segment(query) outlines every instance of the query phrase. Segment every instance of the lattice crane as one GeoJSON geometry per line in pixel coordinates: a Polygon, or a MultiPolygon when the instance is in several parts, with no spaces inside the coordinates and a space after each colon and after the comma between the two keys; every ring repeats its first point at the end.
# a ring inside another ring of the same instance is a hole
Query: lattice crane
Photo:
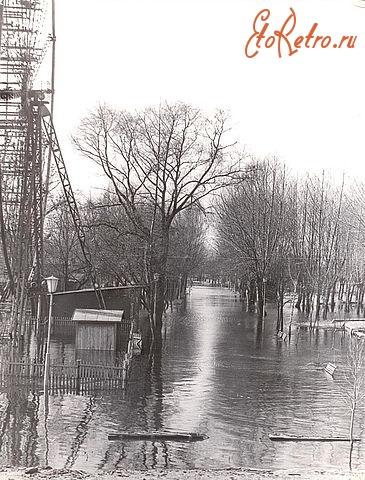
{"type": "Polygon", "coordinates": [[[104,301],[99,290],[76,203],[56,136],[52,120],[54,86],[55,46],[55,33],[54,0],[52,0],[52,34],[47,36],[43,27],[47,11],[47,0],[0,0],[0,235],[3,263],[0,267],[0,282],[6,285],[2,293],[2,300],[11,297],[11,314],[13,331],[17,331],[25,313],[28,295],[31,283],[40,292],[43,273],[43,234],[44,214],[48,188],[50,159],[54,157],[82,250],[97,297],[100,308],[105,308],[104,301]],[[35,79],[40,66],[50,45],[52,45],[52,60],[51,85],[47,89],[35,87],[35,79]],[[50,112],[45,106],[45,95],[50,96],[50,112]]]}
{"type": "Polygon", "coordinates": [[[40,34],[46,11],[46,2],[39,0],[3,0],[0,6],[0,229],[4,266],[1,276],[3,281],[7,280],[4,297],[10,294],[12,299],[12,314],[13,330],[17,330],[19,323],[23,317],[27,302],[28,280],[29,270],[35,256],[36,260],[35,281],[40,283],[42,271],[42,259],[43,237],[42,231],[43,203],[43,178],[44,151],[42,140],[40,117],[32,104],[32,91],[35,77],[47,47],[47,40],[40,34]]]}
{"type": "Polygon", "coordinates": [[[41,104],[39,111],[44,129],[49,145],[50,150],[52,153],[62,185],[64,193],[73,221],[79,241],[82,252],[88,268],[88,275],[92,283],[98,302],[99,308],[104,309],[106,308],[103,296],[98,284],[97,277],[92,261],[90,252],[88,248],[85,233],[71,184],[56,133],[51,115],[47,107],[43,104],[41,104]]]}

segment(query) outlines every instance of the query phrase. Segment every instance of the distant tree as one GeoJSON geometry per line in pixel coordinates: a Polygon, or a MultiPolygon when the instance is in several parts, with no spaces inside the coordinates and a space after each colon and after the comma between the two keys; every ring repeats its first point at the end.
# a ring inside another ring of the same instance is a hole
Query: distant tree
{"type": "Polygon", "coordinates": [[[296,260],[297,267],[298,291],[299,295],[297,305],[298,309],[302,305],[304,310],[309,314],[313,307],[315,320],[319,320],[321,305],[324,305],[323,314],[327,315],[331,293],[335,290],[341,265],[340,254],[342,230],[343,192],[344,184],[338,189],[323,172],[320,177],[312,176],[297,184],[296,221],[293,225],[293,255],[296,260]]]}
{"type": "MultiPolygon", "coordinates": [[[[133,224],[129,220],[125,213],[115,202],[115,197],[108,192],[90,201],[87,206],[88,213],[84,216],[87,223],[88,236],[91,240],[93,262],[102,284],[120,284],[124,285],[135,284],[145,286],[146,282],[144,265],[145,261],[145,247],[133,224]]],[[[170,245],[166,273],[166,308],[168,299],[181,298],[184,294],[189,274],[203,262],[205,251],[205,226],[204,217],[199,208],[193,206],[188,210],[181,212],[175,219],[171,227],[170,245]]],[[[143,306],[148,309],[148,301],[144,287],[141,292],[141,298],[143,306]]]]}
{"type": "Polygon", "coordinates": [[[124,210],[120,209],[114,194],[108,192],[100,196],[92,199],[87,203],[87,225],[88,237],[92,238],[92,242],[91,246],[94,265],[98,273],[101,283],[106,284],[114,283],[123,285],[134,284],[145,284],[144,270],[143,266],[145,249],[143,244],[143,240],[139,235],[134,226],[130,221],[124,210]]]}
{"type": "Polygon", "coordinates": [[[284,249],[289,206],[287,198],[288,181],[284,167],[275,160],[268,159],[260,162],[255,162],[252,166],[253,173],[242,182],[237,188],[231,189],[224,193],[217,209],[218,221],[218,233],[220,240],[220,245],[230,256],[235,255],[239,263],[245,263],[249,273],[248,282],[254,290],[257,290],[259,315],[263,316],[264,312],[263,308],[266,282],[270,276],[277,284],[278,294],[283,295],[282,257],[287,253],[284,249]],[[274,266],[280,267],[280,270],[273,271],[274,266]]]}
{"type": "Polygon", "coordinates": [[[87,267],[83,258],[73,221],[67,204],[63,199],[58,198],[50,209],[50,213],[47,216],[45,227],[44,252],[44,270],[46,274],[57,276],[60,280],[59,284],[61,290],[75,289],[80,288],[88,282],[88,278],[87,267]]]}
{"type": "Polygon", "coordinates": [[[206,222],[203,214],[199,208],[193,206],[189,209],[183,211],[176,217],[171,227],[170,238],[170,245],[167,272],[168,277],[178,282],[182,293],[185,289],[188,277],[200,267],[204,264],[206,256],[206,222]]]}

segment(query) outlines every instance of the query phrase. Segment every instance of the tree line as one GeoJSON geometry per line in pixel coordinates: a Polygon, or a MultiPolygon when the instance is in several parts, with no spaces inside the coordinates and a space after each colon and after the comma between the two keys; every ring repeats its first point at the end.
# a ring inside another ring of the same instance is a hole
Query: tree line
{"type": "MultiPolygon", "coordinates": [[[[202,214],[205,200],[219,190],[240,180],[242,173],[241,158],[233,148],[233,144],[229,140],[229,130],[224,112],[218,111],[211,117],[207,117],[200,110],[182,103],[171,105],[166,103],[157,108],[149,108],[135,113],[120,111],[104,106],[97,109],[83,120],[74,138],[75,147],[82,154],[99,165],[109,182],[109,188],[101,197],[92,201],[86,208],[89,244],[94,251],[94,265],[102,275],[106,272],[123,282],[143,285],[143,302],[149,314],[152,343],[161,344],[162,318],[168,296],[171,277],[177,277],[181,290],[193,265],[197,264],[202,246],[202,214]]],[[[57,231],[56,235],[66,235],[68,246],[61,256],[49,254],[57,260],[73,255],[68,247],[75,241],[72,232],[57,231]]],[[[63,262],[63,277],[66,288],[71,269],[77,268],[77,262],[63,262]]],[[[60,247],[59,239],[49,238],[48,248],[60,247]]],[[[62,211],[57,211],[55,221],[62,220],[62,211]]],[[[82,271],[74,277],[82,279],[82,271]]]]}
{"type": "MultiPolygon", "coordinates": [[[[296,177],[279,161],[273,158],[259,160],[242,154],[233,138],[226,115],[220,111],[209,117],[200,110],[182,103],[166,104],[131,113],[104,106],[98,108],[83,120],[74,137],[75,148],[98,165],[110,183],[103,193],[80,204],[94,265],[102,284],[143,285],[142,301],[149,314],[151,339],[156,345],[161,342],[162,315],[169,300],[182,295],[185,290],[187,279],[203,271],[211,277],[224,277],[233,283],[244,299],[263,316],[266,299],[276,300],[278,308],[278,330],[282,330],[284,305],[290,294],[296,306],[317,320],[341,301],[347,310],[355,302],[359,312],[363,307],[364,289],[362,191],[360,186],[349,191],[344,180],[338,186],[327,174],[296,177]],[[209,225],[209,235],[215,237],[215,253],[206,247],[206,231],[209,225]]],[[[55,206],[47,216],[48,234],[45,238],[46,269],[60,277],[63,289],[80,288],[88,283],[87,273],[67,207],[62,200],[54,196],[53,201],[55,206]]]]}
{"type": "Polygon", "coordinates": [[[321,316],[325,318],[338,305],[348,312],[355,305],[358,315],[363,311],[364,289],[364,241],[362,187],[354,184],[345,186],[345,178],[336,183],[328,174],[296,176],[288,172],[286,167],[275,158],[253,162],[252,175],[234,189],[230,188],[223,192],[217,206],[217,258],[221,258],[220,264],[234,273],[239,282],[236,287],[252,306],[256,303],[259,315],[264,316],[264,295],[276,300],[278,309],[278,331],[283,329],[283,316],[284,304],[289,300],[295,302],[295,307],[310,315],[313,322],[318,322],[321,316]]]}

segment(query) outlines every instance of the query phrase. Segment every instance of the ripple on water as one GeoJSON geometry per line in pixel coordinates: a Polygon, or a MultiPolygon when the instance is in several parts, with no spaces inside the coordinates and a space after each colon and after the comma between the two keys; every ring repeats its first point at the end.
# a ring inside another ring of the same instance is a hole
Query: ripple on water
{"type": "MultiPolygon", "coordinates": [[[[316,332],[294,330],[291,342],[278,340],[275,335],[276,311],[270,309],[263,323],[255,315],[244,312],[241,305],[228,290],[200,288],[193,290],[185,310],[169,312],[166,321],[166,341],[161,362],[149,364],[148,358],[134,358],[126,392],[101,391],[97,396],[52,395],[46,432],[44,420],[42,395],[31,392],[25,387],[0,391],[0,462],[17,464],[44,463],[46,454],[53,467],[69,466],[90,471],[135,468],[223,468],[231,466],[262,468],[330,467],[347,466],[347,445],[332,443],[297,444],[292,442],[271,442],[268,434],[277,433],[316,435],[342,435],[348,432],[350,413],[343,399],[348,388],[341,373],[346,363],[346,341],[323,330],[316,332]],[[137,441],[107,441],[108,432],[166,430],[175,431],[197,431],[210,435],[207,441],[192,443],[137,441]],[[338,368],[333,379],[319,369],[334,358],[334,351],[338,368]]],[[[354,445],[354,461],[357,467],[365,468],[365,458],[363,445],[354,445]]],[[[62,354],[74,355],[73,344],[62,345],[62,338],[54,338],[53,343],[62,354]]],[[[363,415],[358,414],[354,431],[361,435],[364,428],[363,415]]]]}

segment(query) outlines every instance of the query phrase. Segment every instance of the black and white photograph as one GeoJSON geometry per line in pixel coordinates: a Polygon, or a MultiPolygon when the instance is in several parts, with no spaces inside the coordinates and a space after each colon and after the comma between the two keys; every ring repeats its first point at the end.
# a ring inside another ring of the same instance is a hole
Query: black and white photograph
{"type": "Polygon", "coordinates": [[[365,0],[0,0],[0,480],[117,480],[264,480],[361,480],[365,474],[365,0]]]}

